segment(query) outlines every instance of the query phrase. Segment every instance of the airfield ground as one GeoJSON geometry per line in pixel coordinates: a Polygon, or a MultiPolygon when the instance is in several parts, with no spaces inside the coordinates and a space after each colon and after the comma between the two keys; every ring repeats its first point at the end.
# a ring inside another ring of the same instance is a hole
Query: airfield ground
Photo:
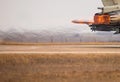
{"type": "Polygon", "coordinates": [[[120,45],[119,43],[111,44],[106,44],[102,45],[102,43],[96,45],[94,44],[66,44],[48,44],[40,45],[42,44],[36,45],[37,44],[33,45],[32,44],[28,45],[0,45],[0,82],[120,82],[120,45]]]}

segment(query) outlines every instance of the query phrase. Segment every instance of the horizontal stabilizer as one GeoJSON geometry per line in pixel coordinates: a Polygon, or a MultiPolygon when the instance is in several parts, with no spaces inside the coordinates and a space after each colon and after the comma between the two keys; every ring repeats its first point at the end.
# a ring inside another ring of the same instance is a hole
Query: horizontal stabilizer
{"type": "Polygon", "coordinates": [[[112,6],[119,5],[120,4],[120,0],[102,0],[104,6],[112,6]]]}

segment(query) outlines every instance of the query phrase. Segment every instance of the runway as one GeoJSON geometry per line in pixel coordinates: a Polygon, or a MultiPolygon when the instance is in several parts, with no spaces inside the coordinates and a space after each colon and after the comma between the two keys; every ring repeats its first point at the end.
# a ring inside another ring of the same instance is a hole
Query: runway
{"type": "Polygon", "coordinates": [[[37,54],[42,53],[54,53],[52,54],[57,53],[62,53],[60,54],[65,53],[84,53],[82,54],[87,53],[120,53],[120,45],[0,45],[0,53],[27,53],[25,54],[29,53],[33,53],[37,54]]]}

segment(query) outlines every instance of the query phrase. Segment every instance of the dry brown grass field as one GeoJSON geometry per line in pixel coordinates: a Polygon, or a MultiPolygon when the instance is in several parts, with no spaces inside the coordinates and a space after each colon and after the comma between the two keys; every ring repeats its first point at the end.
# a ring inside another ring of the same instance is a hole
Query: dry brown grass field
{"type": "Polygon", "coordinates": [[[120,47],[119,45],[109,46],[108,44],[104,46],[99,45],[99,46],[96,47],[95,45],[88,46],[80,45],[68,45],[66,46],[62,44],[63,45],[53,45],[55,46],[49,45],[41,45],[43,46],[38,45],[35,47],[37,45],[25,45],[27,46],[21,45],[0,45],[0,82],[120,82],[120,47]]]}

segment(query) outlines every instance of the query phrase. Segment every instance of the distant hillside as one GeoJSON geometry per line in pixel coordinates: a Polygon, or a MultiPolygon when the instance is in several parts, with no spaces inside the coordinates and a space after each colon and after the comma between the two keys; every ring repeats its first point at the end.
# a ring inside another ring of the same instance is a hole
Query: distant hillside
{"type": "Polygon", "coordinates": [[[113,33],[107,32],[92,32],[88,29],[90,28],[86,28],[72,27],[63,27],[51,28],[47,29],[49,28],[33,29],[25,29],[19,28],[19,29],[16,27],[11,27],[13,28],[5,29],[1,29],[0,32],[0,41],[6,41],[21,42],[107,42],[107,41],[111,42],[116,41],[114,42],[118,42],[120,41],[120,37],[119,33],[118,35],[113,35],[113,33]]]}

